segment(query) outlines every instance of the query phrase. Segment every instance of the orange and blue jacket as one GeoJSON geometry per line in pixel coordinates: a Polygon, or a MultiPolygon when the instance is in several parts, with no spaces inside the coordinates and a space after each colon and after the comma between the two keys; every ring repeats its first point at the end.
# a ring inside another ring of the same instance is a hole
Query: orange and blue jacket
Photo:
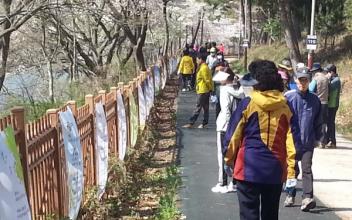
{"type": "Polygon", "coordinates": [[[225,163],[229,166],[234,166],[234,179],[245,181],[256,183],[271,184],[278,184],[283,183],[286,179],[295,178],[295,167],[296,147],[300,147],[299,140],[299,127],[297,121],[290,108],[284,96],[277,90],[260,92],[258,91],[253,91],[251,96],[242,100],[236,110],[232,115],[223,142],[225,157],[225,163]]]}

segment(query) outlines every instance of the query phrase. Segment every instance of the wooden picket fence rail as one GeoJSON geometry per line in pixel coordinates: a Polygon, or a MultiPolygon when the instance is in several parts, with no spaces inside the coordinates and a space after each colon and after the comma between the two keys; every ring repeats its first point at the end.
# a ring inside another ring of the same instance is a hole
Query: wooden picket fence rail
{"type": "MultiPolygon", "coordinates": [[[[127,126],[127,148],[131,144],[129,99],[129,95],[131,91],[138,107],[138,85],[145,86],[145,81],[149,75],[154,78],[153,70],[146,72],[141,72],[139,76],[126,84],[122,82],[118,83],[117,87],[111,87],[108,93],[102,89],[97,96],[89,95],[85,95],[85,104],[77,109],[76,101],[70,101],[64,106],[60,108],[48,110],[46,114],[36,121],[26,124],[25,121],[25,109],[22,107],[13,108],[10,115],[0,119],[0,130],[4,130],[8,126],[12,126],[15,132],[16,143],[20,153],[26,189],[33,219],[44,219],[53,214],[60,217],[68,216],[68,191],[66,183],[66,166],[64,154],[63,138],[58,113],[65,110],[69,106],[76,120],[80,136],[83,157],[84,177],[84,191],[92,186],[97,185],[97,172],[95,156],[95,103],[102,102],[104,107],[107,120],[108,132],[108,136],[109,156],[118,157],[118,124],[117,93],[121,93],[125,106],[127,126]]],[[[160,68],[161,78],[164,74],[160,68]]],[[[174,65],[169,64],[171,68],[175,68],[174,65]]],[[[169,62],[175,62],[175,58],[173,60],[169,62]]],[[[139,108],[137,108],[139,118],[139,108]]]]}

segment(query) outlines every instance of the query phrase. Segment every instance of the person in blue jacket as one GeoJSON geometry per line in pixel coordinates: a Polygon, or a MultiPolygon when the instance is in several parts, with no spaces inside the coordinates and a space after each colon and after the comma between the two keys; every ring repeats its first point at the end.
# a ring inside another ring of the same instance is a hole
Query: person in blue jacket
{"type": "Polygon", "coordinates": [[[237,188],[240,211],[240,220],[260,219],[265,220],[277,220],[283,182],[296,182],[295,160],[297,151],[295,141],[297,137],[298,124],[285,98],[282,94],[284,87],[282,80],[274,63],[267,60],[258,60],[252,62],[249,66],[250,73],[243,77],[241,81],[247,81],[248,85],[253,86],[253,90],[249,97],[244,98],[239,104],[234,112],[231,116],[223,142],[224,147],[223,151],[225,155],[224,159],[225,163],[224,169],[229,176],[233,176],[237,182],[237,188]]]}
{"type": "MultiPolygon", "coordinates": [[[[314,94],[309,92],[308,87],[309,89],[310,75],[307,69],[302,69],[296,73],[295,79],[298,89],[289,91],[285,95],[288,103],[291,109],[298,120],[301,140],[301,159],[302,170],[303,198],[301,208],[302,211],[308,211],[316,206],[316,203],[313,197],[313,186],[312,161],[314,149],[314,146],[318,143],[322,136],[322,120],[320,112],[321,110],[321,104],[319,98],[314,94]]],[[[289,191],[284,204],[287,207],[294,205],[296,190],[294,189],[289,191]]],[[[298,167],[296,162],[296,169],[298,174],[298,167]]]]}

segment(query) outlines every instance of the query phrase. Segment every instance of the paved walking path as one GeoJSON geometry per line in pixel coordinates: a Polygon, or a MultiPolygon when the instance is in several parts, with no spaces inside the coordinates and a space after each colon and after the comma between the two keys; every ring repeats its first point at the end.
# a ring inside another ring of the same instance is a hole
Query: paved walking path
{"type": "MultiPolygon", "coordinates": [[[[181,146],[180,157],[180,162],[182,173],[183,186],[180,190],[180,207],[186,219],[197,220],[232,220],[239,219],[239,207],[236,193],[220,194],[213,193],[210,189],[217,183],[217,176],[216,142],[215,121],[215,113],[213,108],[211,108],[209,128],[205,129],[185,129],[180,127],[188,122],[188,118],[191,116],[196,100],[195,94],[193,93],[181,93],[178,99],[177,122],[179,146],[181,146]]],[[[285,220],[292,220],[296,219],[307,220],[328,220],[341,219],[336,216],[335,212],[340,216],[345,216],[345,219],[352,219],[346,216],[352,216],[352,170],[351,166],[352,156],[352,144],[344,139],[338,139],[338,149],[334,150],[330,149],[317,149],[314,157],[313,166],[315,178],[314,189],[317,200],[317,208],[308,213],[300,212],[300,206],[301,200],[300,195],[301,191],[299,189],[297,198],[296,207],[288,208],[281,207],[279,213],[279,218],[285,220]]],[[[285,197],[284,194],[281,196],[282,204],[285,197]]],[[[198,121],[198,125],[202,119],[202,113],[198,121]]]]}

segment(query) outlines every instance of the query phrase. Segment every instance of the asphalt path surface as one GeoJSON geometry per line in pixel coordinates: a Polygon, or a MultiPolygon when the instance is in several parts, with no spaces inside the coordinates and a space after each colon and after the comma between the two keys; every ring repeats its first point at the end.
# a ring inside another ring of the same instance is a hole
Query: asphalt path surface
{"type": "MultiPolygon", "coordinates": [[[[239,207],[236,193],[231,193],[223,194],[211,192],[211,188],[217,183],[217,168],[215,112],[214,108],[210,106],[210,118],[208,128],[204,129],[198,129],[197,127],[201,122],[203,118],[202,112],[194,128],[189,129],[181,127],[187,123],[194,109],[196,101],[196,96],[194,92],[181,92],[178,98],[177,117],[178,143],[180,147],[180,152],[179,159],[183,184],[179,191],[180,203],[180,207],[183,214],[186,219],[197,220],[234,220],[239,219],[239,207]]],[[[283,207],[283,202],[286,194],[282,193],[279,214],[279,219],[288,220],[293,220],[297,219],[304,220],[330,220],[339,219],[333,212],[333,211],[317,200],[317,207],[309,212],[304,212],[300,211],[301,197],[301,181],[299,183],[295,206],[288,208],[283,207]]]]}

